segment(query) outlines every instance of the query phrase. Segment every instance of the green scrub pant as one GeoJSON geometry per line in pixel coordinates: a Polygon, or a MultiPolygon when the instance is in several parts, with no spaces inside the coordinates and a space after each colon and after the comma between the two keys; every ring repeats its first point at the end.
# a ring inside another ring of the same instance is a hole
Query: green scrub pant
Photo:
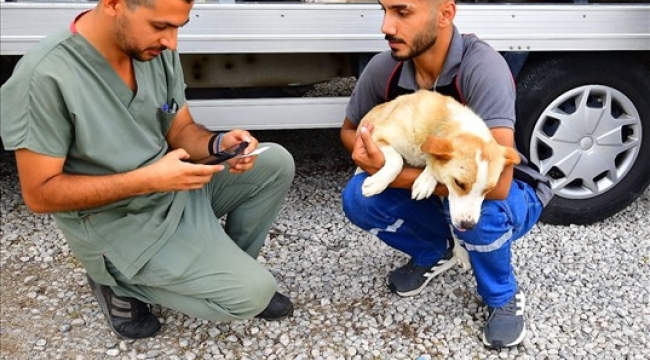
{"type": "Polygon", "coordinates": [[[275,220],[289,190],[294,176],[294,162],[290,153],[279,145],[267,143],[259,145],[272,147],[257,158],[254,169],[241,174],[232,174],[226,169],[214,175],[212,180],[200,190],[193,190],[177,230],[160,251],[156,253],[134,277],[126,278],[106,259],[107,269],[119,285],[112,288],[116,295],[134,297],[142,301],[168,307],[198,318],[216,321],[227,321],[253,318],[265,308],[276,291],[275,278],[256,259],[272,224],[275,220]],[[225,228],[218,219],[225,215],[225,228]]]}

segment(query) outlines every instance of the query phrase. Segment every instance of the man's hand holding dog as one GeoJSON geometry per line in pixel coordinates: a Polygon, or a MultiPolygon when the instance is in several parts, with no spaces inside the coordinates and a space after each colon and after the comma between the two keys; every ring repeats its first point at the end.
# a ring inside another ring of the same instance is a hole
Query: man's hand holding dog
{"type": "MultiPolygon", "coordinates": [[[[351,155],[352,159],[357,166],[370,175],[374,175],[384,166],[386,161],[384,154],[373,140],[371,134],[374,129],[374,125],[363,123],[360,127],[355,137],[351,155]]],[[[404,164],[401,172],[395,180],[391,183],[390,187],[411,189],[415,180],[420,174],[423,169],[414,168],[404,164]]],[[[443,190],[439,194],[446,194],[446,188],[442,186],[443,190]]]]}
{"type": "Polygon", "coordinates": [[[371,175],[377,172],[384,165],[385,161],[384,155],[382,152],[372,139],[371,134],[374,127],[371,125],[362,124],[354,143],[352,154],[352,159],[354,163],[366,172],[371,175]]]}

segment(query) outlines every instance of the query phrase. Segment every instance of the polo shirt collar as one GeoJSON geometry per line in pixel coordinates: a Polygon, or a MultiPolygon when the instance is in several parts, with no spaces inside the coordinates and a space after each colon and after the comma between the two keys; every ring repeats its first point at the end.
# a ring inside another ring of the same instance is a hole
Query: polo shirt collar
{"type": "MultiPolygon", "coordinates": [[[[463,49],[463,39],[458,29],[454,25],[452,37],[447,56],[441,73],[437,82],[437,86],[443,86],[451,84],[458,72],[461,61],[463,49]]],[[[398,83],[398,86],[405,89],[413,90],[417,90],[417,84],[415,78],[415,70],[413,61],[411,59],[404,61],[404,62],[398,83]]]]}

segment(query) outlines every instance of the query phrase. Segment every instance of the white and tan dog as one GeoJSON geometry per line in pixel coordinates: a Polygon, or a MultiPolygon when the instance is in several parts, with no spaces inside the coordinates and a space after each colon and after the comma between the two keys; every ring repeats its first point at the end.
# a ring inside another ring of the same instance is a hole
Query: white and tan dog
{"type": "MultiPolygon", "coordinates": [[[[451,97],[427,90],[419,90],[414,93],[400,96],[393,100],[376,106],[362,119],[359,129],[366,124],[373,124],[372,138],[385,156],[385,164],[378,172],[366,179],[362,185],[363,196],[371,196],[380,193],[390,185],[402,170],[404,162],[411,166],[424,168],[412,186],[412,198],[418,200],[431,197],[438,183],[444,184],[448,189],[451,225],[461,231],[471,229],[478,223],[484,198],[496,185],[505,166],[520,163],[520,157],[515,149],[497,143],[484,121],[469,108],[461,104],[451,97]]],[[[454,254],[465,270],[470,268],[468,254],[454,236],[454,254]]]]}

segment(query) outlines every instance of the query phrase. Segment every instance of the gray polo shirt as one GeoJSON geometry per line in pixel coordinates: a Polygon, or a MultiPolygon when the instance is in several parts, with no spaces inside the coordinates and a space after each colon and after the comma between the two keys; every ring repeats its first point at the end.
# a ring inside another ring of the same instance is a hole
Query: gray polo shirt
{"type": "MultiPolygon", "coordinates": [[[[516,116],[515,107],[516,93],[514,81],[508,66],[503,57],[485,42],[472,35],[462,35],[455,26],[447,57],[441,73],[435,84],[436,88],[448,86],[456,86],[465,103],[484,120],[489,128],[504,127],[514,129],[516,116]]],[[[353,123],[358,125],[363,116],[375,106],[386,101],[387,88],[391,75],[398,65],[399,61],[392,58],[390,49],[373,57],[358,79],[346,109],[346,116],[353,123]]],[[[529,166],[526,158],[522,156],[522,163],[515,167],[515,178],[522,180],[534,186],[538,196],[545,206],[553,195],[547,179],[529,166]]],[[[414,91],[418,89],[415,74],[414,62],[407,60],[403,64],[397,85],[402,89],[414,91]]]]}

